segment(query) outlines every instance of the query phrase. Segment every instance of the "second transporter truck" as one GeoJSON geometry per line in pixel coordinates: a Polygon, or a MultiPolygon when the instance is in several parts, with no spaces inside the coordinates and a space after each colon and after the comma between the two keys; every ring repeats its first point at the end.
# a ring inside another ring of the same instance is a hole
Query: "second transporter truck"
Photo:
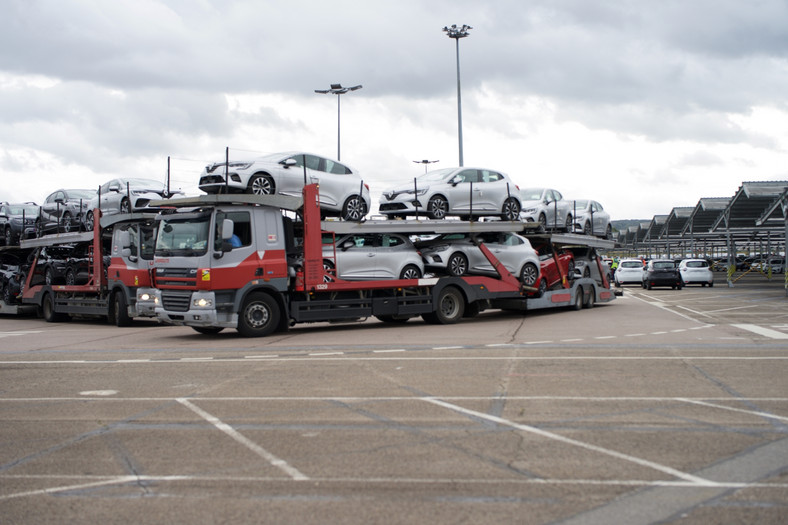
{"type": "MultiPolygon", "coordinates": [[[[450,276],[410,279],[347,281],[337,278],[331,264],[325,264],[323,236],[346,231],[390,232],[392,228],[409,233],[519,231],[524,227],[518,222],[406,221],[369,221],[365,223],[321,222],[317,184],[304,186],[303,198],[243,195],[239,196],[211,195],[187,199],[177,199],[152,204],[172,207],[159,215],[154,264],[154,291],[152,301],[157,316],[162,322],[190,326],[200,333],[217,333],[226,328],[236,328],[243,336],[262,336],[285,330],[294,323],[347,320],[374,316],[383,321],[400,322],[419,315],[428,323],[450,324],[476,314],[486,308],[526,309],[527,295],[533,291],[506,270],[482,243],[478,246],[498,272],[497,276],[450,276]]],[[[598,289],[594,281],[580,279],[571,286],[568,304],[584,305],[613,299],[610,289],[598,289]]]]}

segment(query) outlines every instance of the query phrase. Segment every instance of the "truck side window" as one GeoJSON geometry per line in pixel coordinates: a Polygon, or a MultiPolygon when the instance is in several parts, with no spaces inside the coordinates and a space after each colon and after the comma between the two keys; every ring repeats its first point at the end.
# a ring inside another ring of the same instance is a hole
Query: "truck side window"
{"type": "Polygon", "coordinates": [[[216,223],[215,242],[214,249],[220,252],[222,241],[219,229],[224,219],[229,219],[233,221],[233,235],[238,237],[241,247],[251,245],[252,239],[252,233],[251,220],[249,212],[241,211],[218,213],[216,217],[216,223]]]}

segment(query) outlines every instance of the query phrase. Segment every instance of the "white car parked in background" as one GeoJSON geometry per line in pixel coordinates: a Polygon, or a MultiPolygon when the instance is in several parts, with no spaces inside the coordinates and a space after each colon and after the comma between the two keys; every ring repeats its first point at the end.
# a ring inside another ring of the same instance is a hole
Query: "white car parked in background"
{"type": "Polygon", "coordinates": [[[371,203],[368,186],[364,184],[359,174],[351,168],[337,161],[316,155],[300,152],[285,152],[272,154],[245,161],[217,162],[206,167],[200,177],[199,188],[206,193],[213,194],[225,192],[254,194],[258,195],[279,194],[301,197],[304,184],[319,183],[320,209],[326,214],[337,215],[346,220],[359,221],[367,214],[371,203]],[[225,177],[228,170],[230,177],[225,177]]]}
{"type": "Polygon", "coordinates": [[[570,231],[573,223],[572,219],[571,202],[564,199],[561,193],[556,190],[548,188],[527,188],[520,191],[520,195],[522,203],[521,219],[527,222],[538,222],[546,229],[560,229],[570,231]]]}
{"type": "Polygon", "coordinates": [[[628,258],[626,259],[621,259],[615,272],[614,277],[616,286],[620,286],[624,284],[632,283],[640,285],[642,282],[644,265],[640,259],[632,258],[628,258]]]}
{"type": "Polygon", "coordinates": [[[521,207],[518,188],[506,174],[482,168],[469,168],[461,167],[436,170],[419,176],[415,180],[388,190],[384,191],[380,199],[379,212],[390,217],[401,218],[419,213],[433,219],[442,219],[450,215],[465,217],[476,216],[498,216],[505,220],[517,220],[521,207]]]}
{"type": "Polygon", "coordinates": [[[708,262],[703,259],[683,259],[679,265],[679,271],[684,285],[693,284],[701,284],[701,286],[713,286],[713,273],[708,262]]]}

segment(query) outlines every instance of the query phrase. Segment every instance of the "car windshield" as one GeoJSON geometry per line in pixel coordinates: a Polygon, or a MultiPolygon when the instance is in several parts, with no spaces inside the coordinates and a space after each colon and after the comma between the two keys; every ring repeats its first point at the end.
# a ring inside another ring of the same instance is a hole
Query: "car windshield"
{"type": "Polygon", "coordinates": [[[24,211],[24,215],[29,216],[37,216],[39,211],[39,207],[34,205],[16,206],[8,206],[9,214],[13,215],[17,215],[22,216],[24,211]]]}
{"type": "Polygon", "coordinates": [[[577,209],[584,209],[588,207],[588,201],[586,200],[575,200],[574,203],[574,207],[577,209]]]}
{"type": "Polygon", "coordinates": [[[444,180],[447,176],[456,171],[456,168],[446,168],[444,169],[432,171],[418,177],[418,181],[423,182],[435,182],[444,180]]]}
{"type": "Polygon", "coordinates": [[[687,267],[692,268],[703,268],[708,267],[708,263],[705,261],[688,261],[686,264],[687,267]]]}
{"type": "Polygon", "coordinates": [[[161,221],[158,229],[156,241],[155,256],[160,257],[165,256],[198,256],[207,253],[210,219],[210,215],[186,219],[166,219],[161,221]]]}
{"type": "Polygon", "coordinates": [[[675,264],[671,261],[658,261],[653,263],[653,267],[656,269],[670,269],[675,268],[675,264]]]}
{"type": "Polygon", "coordinates": [[[544,190],[541,188],[529,188],[521,190],[521,198],[526,201],[539,200],[541,199],[544,190]]]}

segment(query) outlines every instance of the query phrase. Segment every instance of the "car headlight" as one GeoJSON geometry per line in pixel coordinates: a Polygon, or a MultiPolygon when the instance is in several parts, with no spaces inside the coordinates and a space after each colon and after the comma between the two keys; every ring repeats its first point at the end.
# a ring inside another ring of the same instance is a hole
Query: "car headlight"
{"type": "Polygon", "coordinates": [[[423,188],[425,189],[412,190],[408,190],[403,193],[405,193],[413,195],[414,194],[418,196],[423,195],[428,192],[428,188],[423,188]]]}
{"type": "Polygon", "coordinates": [[[532,213],[536,212],[536,208],[526,208],[522,210],[520,210],[524,213],[532,213]]]}

